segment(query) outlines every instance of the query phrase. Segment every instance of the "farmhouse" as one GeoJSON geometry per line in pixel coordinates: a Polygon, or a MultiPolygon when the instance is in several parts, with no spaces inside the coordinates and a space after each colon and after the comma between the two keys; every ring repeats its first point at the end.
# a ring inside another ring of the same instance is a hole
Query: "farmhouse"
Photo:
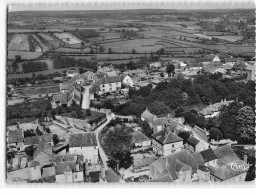
{"type": "Polygon", "coordinates": [[[115,76],[113,77],[105,77],[101,79],[100,78],[99,85],[100,91],[97,93],[100,95],[104,94],[108,92],[116,92],[120,90],[121,88],[121,78],[119,76],[115,76]]]}
{"type": "Polygon", "coordinates": [[[164,128],[169,126],[176,122],[175,121],[171,116],[169,113],[167,116],[162,117],[158,117],[150,112],[147,108],[146,109],[141,115],[141,120],[143,121],[147,121],[152,129],[156,132],[163,130],[164,128]]]}
{"type": "Polygon", "coordinates": [[[128,86],[133,87],[133,85],[134,83],[132,78],[128,75],[124,75],[120,76],[120,77],[123,84],[128,86]]]}
{"type": "Polygon", "coordinates": [[[160,158],[152,163],[149,168],[149,176],[151,181],[154,182],[178,182],[176,183],[185,182],[191,182],[194,178],[193,176],[197,171],[198,164],[197,163],[191,154],[188,150],[183,149],[179,151],[160,158]]]}
{"type": "Polygon", "coordinates": [[[210,104],[210,105],[199,112],[199,115],[204,116],[206,118],[211,118],[217,116],[218,116],[219,112],[221,107],[225,105],[228,105],[233,102],[233,100],[227,101],[226,99],[222,100],[220,100],[222,101],[214,104],[210,104]]]}
{"type": "Polygon", "coordinates": [[[210,180],[213,182],[241,182],[245,180],[247,169],[236,170],[233,166],[235,165],[233,164],[239,164],[243,166],[244,167],[248,167],[247,162],[247,156],[245,156],[244,160],[239,159],[232,148],[228,145],[224,145],[213,150],[212,149],[208,149],[199,153],[196,153],[192,154],[198,165],[203,165],[208,167],[210,171],[210,180]]]}
{"type": "Polygon", "coordinates": [[[98,164],[98,148],[96,138],[96,136],[94,132],[90,132],[86,133],[73,133],[69,134],[69,152],[70,154],[81,155],[84,157],[84,162],[91,164],[98,164]]]}
{"type": "Polygon", "coordinates": [[[180,150],[183,148],[183,139],[178,136],[170,131],[169,132],[166,130],[162,130],[158,132],[153,134],[152,137],[152,144],[153,150],[157,155],[161,155],[165,156],[180,150]]]}

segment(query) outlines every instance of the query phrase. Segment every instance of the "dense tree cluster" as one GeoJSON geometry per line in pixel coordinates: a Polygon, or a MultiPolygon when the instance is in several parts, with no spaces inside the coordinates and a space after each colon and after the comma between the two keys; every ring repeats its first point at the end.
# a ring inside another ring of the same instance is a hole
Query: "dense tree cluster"
{"type": "Polygon", "coordinates": [[[175,117],[184,117],[186,123],[192,126],[196,125],[202,128],[205,128],[210,131],[210,138],[215,140],[223,138],[235,140],[248,143],[253,141],[252,133],[253,121],[253,110],[255,103],[254,97],[255,83],[249,80],[247,83],[233,81],[228,79],[223,79],[218,75],[198,75],[193,81],[190,79],[184,79],[180,74],[178,77],[173,79],[169,82],[163,82],[158,84],[154,90],[153,90],[151,86],[142,87],[138,90],[130,89],[129,94],[131,101],[116,108],[116,112],[123,115],[133,115],[140,117],[147,107],[154,115],[171,113],[175,109],[175,117]],[[207,120],[202,116],[198,115],[197,111],[190,108],[196,108],[200,105],[207,105],[219,102],[226,98],[226,100],[238,100],[243,102],[243,106],[238,101],[236,101],[229,106],[223,107],[219,117],[207,120]],[[240,110],[244,106],[248,106],[247,107],[240,110]],[[249,128],[246,124],[250,124],[249,128]]]}
{"type": "Polygon", "coordinates": [[[57,53],[52,56],[53,62],[53,66],[55,69],[62,68],[73,67],[77,67],[84,68],[93,69],[97,68],[97,62],[95,61],[89,61],[85,59],[76,59],[73,57],[64,57],[60,54],[62,53],[57,53]]]}
{"type": "Polygon", "coordinates": [[[37,118],[45,117],[47,114],[47,110],[48,112],[51,108],[51,106],[50,99],[44,99],[42,98],[35,101],[27,101],[13,105],[8,105],[6,111],[6,113],[7,121],[13,119],[32,118],[36,117],[37,118]]]}
{"type": "Polygon", "coordinates": [[[49,69],[48,68],[48,67],[47,63],[43,61],[44,62],[40,61],[30,61],[26,62],[22,64],[22,68],[24,73],[33,72],[41,71],[49,69]]]}
{"type": "Polygon", "coordinates": [[[119,168],[123,168],[127,169],[131,166],[133,162],[133,158],[131,156],[130,149],[132,146],[132,134],[130,129],[125,127],[125,126],[118,125],[113,128],[114,129],[110,129],[103,135],[102,139],[102,143],[104,150],[108,156],[109,160],[107,162],[109,167],[116,169],[117,168],[117,164],[119,164],[119,168]]]}

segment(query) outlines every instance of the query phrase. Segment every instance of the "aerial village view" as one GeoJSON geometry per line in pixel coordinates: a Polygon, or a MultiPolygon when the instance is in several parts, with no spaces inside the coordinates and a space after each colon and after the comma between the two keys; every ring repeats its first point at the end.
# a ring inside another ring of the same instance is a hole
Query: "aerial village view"
{"type": "Polygon", "coordinates": [[[121,183],[158,182],[185,183],[246,182],[253,181],[255,177],[255,20],[255,9],[199,9],[189,10],[173,9],[170,5],[169,9],[85,10],[46,10],[38,11],[28,10],[18,11],[8,10],[7,15],[6,100],[6,159],[6,183],[12,183],[121,183]]]}

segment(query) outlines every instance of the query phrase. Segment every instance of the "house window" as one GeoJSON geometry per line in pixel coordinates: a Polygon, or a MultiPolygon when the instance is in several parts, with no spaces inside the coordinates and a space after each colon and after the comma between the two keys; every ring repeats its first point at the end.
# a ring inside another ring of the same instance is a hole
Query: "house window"
{"type": "Polygon", "coordinates": [[[105,86],[103,83],[102,87],[104,88],[105,86]]]}
{"type": "Polygon", "coordinates": [[[77,174],[75,174],[75,179],[77,179],[77,174]]]}
{"type": "Polygon", "coordinates": [[[174,144],[173,143],[172,148],[174,148],[174,144]]]}

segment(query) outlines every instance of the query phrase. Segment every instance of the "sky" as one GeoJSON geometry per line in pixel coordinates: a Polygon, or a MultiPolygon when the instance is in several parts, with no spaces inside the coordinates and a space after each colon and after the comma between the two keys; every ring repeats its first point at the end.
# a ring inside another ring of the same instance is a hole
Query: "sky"
{"type": "Polygon", "coordinates": [[[60,4],[60,1],[53,0],[49,1],[45,0],[45,1],[38,0],[34,1],[23,0],[22,3],[17,4],[17,1],[11,1],[8,5],[9,11],[36,11],[43,10],[41,11],[54,10],[107,10],[140,9],[226,9],[249,8],[255,8],[254,0],[189,0],[138,0],[134,1],[122,0],[97,0],[91,1],[93,0],[73,1],[63,1],[67,4],[60,4]],[[48,3],[48,5],[45,4],[48,3]]]}

